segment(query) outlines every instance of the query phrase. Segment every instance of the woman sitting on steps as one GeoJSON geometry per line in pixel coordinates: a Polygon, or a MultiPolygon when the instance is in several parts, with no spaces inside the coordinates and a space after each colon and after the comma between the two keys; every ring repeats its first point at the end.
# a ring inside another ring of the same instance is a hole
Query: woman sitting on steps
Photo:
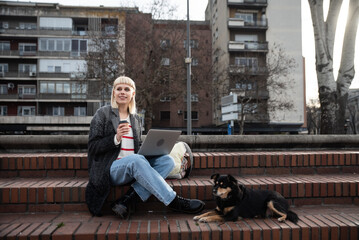
{"type": "Polygon", "coordinates": [[[110,191],[111,186],[117,186],[132,183],[131,187],[125,195],[112,204],[112,210],[114,214],[124,218],[129,217],[129,209],[132,203],[139,199],[145,202],[152,194],[164,204],[175,211],[190,213],[197,213],[203,210],[205,204],[201,201],[196,199],[186,199],[179,196],[173,190],[167,183],[165,179],[172,170],[174,166],[174,161],[172,157],[168,155],[160,156],[146,159],[144,156],[136,154],[141,144],[141,122],[139,117],[136,113],[136,104],[135,100],[136,90],[135,84],[133,80],[123,76],[116,79],[113,84],[111,100],[111,106],[105,106],[98,109],[91,122],[88,145],[88,160],[89,182],[86,188],[86,202],[90,211],[93,215],[100,216],[103,205],[110,191]],[[128,122],[119,124],[120,121],[128,122]]]}

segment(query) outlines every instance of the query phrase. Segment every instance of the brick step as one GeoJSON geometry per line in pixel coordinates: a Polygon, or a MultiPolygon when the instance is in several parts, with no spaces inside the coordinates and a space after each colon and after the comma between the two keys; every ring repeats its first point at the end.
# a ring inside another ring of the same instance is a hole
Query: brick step
{"type": "MultiPolygon", "coordinates": [[[[230,173],[234,175],[287,174],[328,174],[359,173],[359,151],[299,151],[271,152],[268,151],[264,152],[230,152],[194,153],[194,162],[192,175],[210,175],[217,172],[226,173],[230,173]]],[[[87,158],[87,153],[41,153],[39,154],[0,154],[0,174],[2,178],[7,177],[77,177],[88,177],[87,158]]]]}
{"type": "MultiPolygon", "coordinates": [[[[1,198],[0,207],[0,212],[52,212],[87,211],[85,203],[85,190],[88,180],[87,178],[13,178],[4,178],[0,180],[0,194],[1,198]]],[[[238,181],[248,187],[258,189],[269,189],[277,191],[287,198],[290,204],[297,206],[308,205],[337,204],[359,204],[359,175],[355,174],[345,174],[341,175],[310,175],[266,176],[248,176],[238,177],[238,181]]],[[[212,187],[212,182],[208,176],[196,176],[188,179],[176,180],[167,180],[171,187],[180,195],[187,198],[195,198],[203,200],[208,203],[213,204],[212,187]]],[[[129,186],[123,186],[119,187],[113,187],[107,201],[107,206],[126,192],[129,186]]],[[[157,201],[153,196],[147,201],[153,204],[143,203],[144,206],[149,206],[154,209],[162,207],[162,204],[157,201]]]]}
{"type": "Polygon", "coordinates": [[[241,219],[234,222],[216,223],[197,223],[192,220],[194,215],[169,212],[137,212],[128,220],[122,220],[114,216],[108,215],[101,217],[92,217],[88,212],[56,213],[16,214],[17,213],[0,214],[0,239],[30,239],[34,240],[41,239],[63,240],[72,239],[76,240],[89,239],[173,239],[213,239],[217,240],[240,239],[286,240],[291,239],[346,239],[355,240],[359,239],[359,207],[351,205],[341,205],[339,206],[306,206],[293,208],[300,218],[297,224],[289,222],[280,223],[275,219],[241,219]]]}

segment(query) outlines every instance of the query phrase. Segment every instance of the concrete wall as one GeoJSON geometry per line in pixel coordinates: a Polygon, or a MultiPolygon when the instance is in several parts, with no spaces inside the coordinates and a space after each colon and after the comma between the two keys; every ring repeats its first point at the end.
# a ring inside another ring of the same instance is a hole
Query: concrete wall
{"type": "Polygon", "coordinates": [[[288,56],[295,59],[297,66],[294,71],[290,74],[288,78],[284,78],[284,80],[293,79],[293,84],[290,88],[278,95],[270,94],[270,98],[288,101],[292,101],[295,109],[283,111],[277,110],[270,113],[270,122],[277,124],[302,124],[305,120],[305,91],[303,65],[302,50],[301,14],[301,1],[295,0],[268,0],[268,5],[266,13],[268,20],[268,25],[269,27],[266,34],[270,47],[274,44],[279,44],[285,51],[288,56]]]}
{"type": "MultiPolygon", "coordinates": [[[[244,135],[201,135],[193,136],[181,135],[178,141],[183,141],[189,144],[193,152],[206,152],[210,151],[217,152],[241,151],[239,152],[252,151],[273,150],[278,151],[301,150],[330,150],[351,149],[359,150],[359,135],[244,135]]],[[[0,153],[42,152],[87,152],[88,135],[0,135],[0,153]]]]}

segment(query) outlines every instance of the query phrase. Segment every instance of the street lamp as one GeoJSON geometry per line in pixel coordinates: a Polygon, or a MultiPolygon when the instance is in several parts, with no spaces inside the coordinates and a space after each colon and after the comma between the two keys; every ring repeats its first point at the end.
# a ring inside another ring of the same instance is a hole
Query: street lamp
{"type": "Polygon", "coordinates": [[[187,50],[187,56],[185,60],[185,62],[187,66],[187,135],[192,135],[192,126],[191,107],[191,75],[190,77],[191,71],[191,61],[190,42],[190,29],[189,10],[189,0],[187,0],[187,38],[186,42],[187,42],[186,46],[187,50]]]}

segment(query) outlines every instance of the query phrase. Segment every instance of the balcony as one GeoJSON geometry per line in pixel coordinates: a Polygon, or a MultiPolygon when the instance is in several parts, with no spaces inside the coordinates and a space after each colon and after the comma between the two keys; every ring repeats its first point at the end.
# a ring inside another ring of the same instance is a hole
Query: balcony
{"type": "Polygon", "coordinates": [[[13,71],[9,72],[1,72],[0,75],[0,79],[3,78],[33,78],[37,76],[37,73],[35,72],[24,72],[13,71]]]}
{"type": "Polygon", "coordinates": [[[58,72],[18,72],[13,71],[9,72],[0,72],[0,79],[3,78],[34,78],[38,77],[43,78],[62,78],[79,79],[83,79],[86,77],[86,73],[78,72],[78,73],[58,72]]]}
{"type": "Polygon", "coordinates": [[[227,5],[229,6],[233,5],[234,6],[249,6],[249,7],[253,6],[258,7],[263,7],[267,6],[267,0],[227,0],[227,5]]]}
{"type": "Polygon", "coordinates": [[[77,30],[67,29],[26,29],[14,28],[10,28],[4,29],[3,27],[0,31],[1,35],[6,36],[6,35],[15,36],[37,37],[46,36],[50,36],[48,35],[55,36],[67,36],[65,37],[74,36],[88,36],[88,31],[77,30]]]}
{"type": "Polygon", "coordinates": [[[262,75],[266,73],[266,68],[264,67],[257,67],[259,66],[253,67],[249,67],[245,65],[229,65],[229,73],[233,75],[240,74],[257,75],[262,75]]]}
{"type": "MultiPolygon", "coordinates": [[[[231,88],[230,91],[236,94],[237,94],[238,98],[245,99],[251,99],[262,100],[266,100],[269,98],[269,94],[268,90],[264,89],[252,90],[242,90],[238,88],[234,87],[236,88],[231,88]]],[[[240,100],[239,102],[241,102],[240,100]]]]}
{"type": "Polygon", "coordinates": [[[232,28],[239,29],[237,28],[254,29],[265,29],[265,31],[268,27],[267,20],[266,18],[261,20],[251,21],[246,21],[242,19],[234,18],[229,18],[228,21],[228,28],[232,28]]]}
{"type": "Polygon", "coordinates": [[[228,46],[228,50],[232,52],[267,52],[268,50],[268,43],[266,42],[245,42],[229,41],[228,46]]]}
{"type": "Polygon", "coordinates": [[[88,34],[88,32],[86,31],[72,31],[72,35],[75,36],[87,36],[88,34]]]}
{"type": "Polygon", "coordinates": [[[70,78],[71,73],[61,72],[42,72],[38,73],[38,75],[40,78],[70,78]]]}
{"type": "Polygon", "coordinates": [[[21,36],[31,37],[44,36],[50,36],[48,35],[55,36],[71,36],[72,34],[72,30],[70,29],[21,29],[17,27],[18,28],[1,29],[1,33],[2,35],[21,36]]]}
{"type": "Polygon", "coordinates": [[[28,58],[47,57],[69,57],[67,58],[74,57],[85,57],[87,54],[87,52],[79,52],[59,51],[27,51],[9,50],[4,50],[0,51],[0,57],[17,58],[24,58],[24,57],[28,58]]]}
{"type": "Polygon", "coordinates": [[[10,50],[3,50],[1,51],[0,52],[0,56],[2,57],[19,58],[27,57],[32,58],[38,56],[37,51],[28,51],[10,50]]]}

